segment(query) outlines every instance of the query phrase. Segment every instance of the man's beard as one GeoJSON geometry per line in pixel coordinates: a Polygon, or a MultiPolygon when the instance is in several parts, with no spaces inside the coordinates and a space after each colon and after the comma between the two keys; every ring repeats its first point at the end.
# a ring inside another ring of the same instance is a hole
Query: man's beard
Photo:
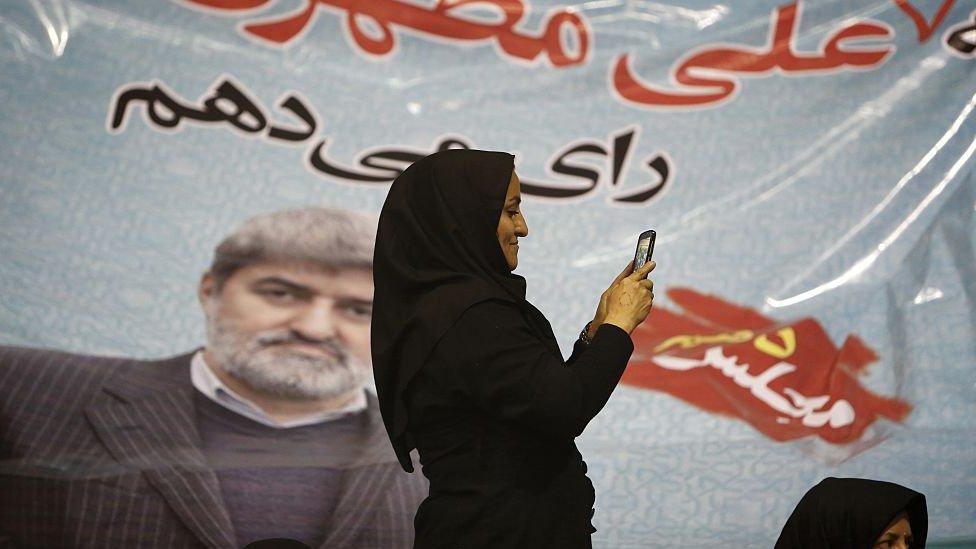
{"type": "Polygon", "coordinates": [[[364,387],[369,377],[369,371],[365,364],[351,356],[346,349],[334,340],[312,341],[300,337],[287,329],[263,331],[249,337],[237,331],[232,322],[222,319],[218,311],[207,317],[208,348],[218,362],[220,368],[249,385],[254,390],[275,396],[299,400],[313,400],[337,397],[355,389],[364,387]],[[319,345],[331,351],[335,356],[311,355],[291,350],[280,345],[292,342],[300,342],[311,345],[319,345]]]}

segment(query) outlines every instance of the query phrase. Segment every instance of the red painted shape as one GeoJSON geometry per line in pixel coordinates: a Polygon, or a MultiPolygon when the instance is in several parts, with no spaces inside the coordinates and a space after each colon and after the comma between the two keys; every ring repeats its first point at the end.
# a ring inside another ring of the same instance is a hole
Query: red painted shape
{"type": "Polygon", "coordinates": [[[269,2],[269,0],[183,0],[186,2],[209,8],[234,11],[239,10],[247,10],[259,7],[269,2]]]}
{"type": "Polygon", "coordinates": [[[682,312],[656,307],[648,318],[633,334],[636,349],[622,380],[624,384],[665,392],[709,412],[742,419],[773,440],[782,441],[814,436],[835,444],[849,443],[860,439],[867,428],[880,417],[901,422],[912,409],[904,400],[877,395],[865,388],[857,377],[879,356],[856,335],[850,335],[839,348],[831,340],[818,321],[812,318],[783,322],[767,317],[756,310],[731,303],[719,297],[702,294],[688,288],[673,288],[666,293],[682,312]],[[802,411],[804,399],[820,399],[818,405],[807,407],[809,414],[791,414],[783,410],[802,411]],[[843,411],[849,409],[851,413],[838,415],[834,423],[822,421],[832,409],[843,411]],[[707,362],[709,357],[723,357],[726,369],[707,362]],[[683,359],[685,364],[699,364],[682,370],[674,368],[683,359]]]}

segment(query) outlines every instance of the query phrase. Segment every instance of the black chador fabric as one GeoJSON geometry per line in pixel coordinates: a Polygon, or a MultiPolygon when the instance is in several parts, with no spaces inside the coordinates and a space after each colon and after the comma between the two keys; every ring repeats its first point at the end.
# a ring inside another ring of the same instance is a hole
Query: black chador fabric
{"type": "Polygon", "coordinates": [[[816,548],[849,549],[869,549],[900,512],[906,511],[914,539],[912,549],[924,549],[927,532],[927,512],[925,498],[923,494],[893,483],[866,479],[829,477],[810,489],[800,501],[787,521],[775,546],[776,549],[812,549],[816,548]]]}
{"type": "Polygon", "coordinates": [[[589,548],[594,492],[574,439],[606,403],[634,348],[627,332],[613,325],[602,325],[589,347],[578,342],[569,361],[564,362],[548,321],[525,298],[525,280],[509,271],[495,233],[514,164],[511,156],[503,153],[454,150],[436,153],[412,165],[393,184],[380,217],[374,261],[375,290],[372,335],[374,373],[384,420],[402,465],[410,472],[409,451],[417,447],[424,473],[430,481],[430,495],[419,508],[415,521],[417,547],[589,548]]]}
{"type": "Polygon", "coordinates": [[[514,165],[514,157],[508,153],[468,150],[449,150],[433,154],[413,164],[393,182],[380,215],[374,255],[374,314],[371,331],[373,365],[381,412],[395,450],[404,468],[413,471],[408,454],[414,446],[406,432],[407,419],[403,396],[406,386],[417,373],[437,342],[467,309],[476,303],[490,299],[509,300],[521,310],[542,342],[558,353],[558,346],[549,324],[539,311],[525,300],[525,280],[509,271],[496,236],[496,230],[514,165]]]}

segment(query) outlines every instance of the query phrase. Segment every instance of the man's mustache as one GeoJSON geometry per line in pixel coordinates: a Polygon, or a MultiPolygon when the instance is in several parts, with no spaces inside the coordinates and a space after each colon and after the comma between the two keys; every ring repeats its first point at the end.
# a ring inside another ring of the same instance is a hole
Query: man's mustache
{"type": "Polygon", "coordinates": [[[290,331],[275,331],[273,332],[266,332],[258,335],[256,342],[262,347],[267,347],[284,344],[293,343],[302,343],[317,346],[336,355],[340,361],[345,362],[347,357],[347,353],[345,349],[335,338],[317,339],[308,337],[296,332],[290,331]]]}

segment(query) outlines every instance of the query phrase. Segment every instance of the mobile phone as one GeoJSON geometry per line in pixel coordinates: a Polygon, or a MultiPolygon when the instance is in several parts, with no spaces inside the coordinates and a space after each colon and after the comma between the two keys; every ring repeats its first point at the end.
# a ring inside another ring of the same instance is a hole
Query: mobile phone
{"type": "Polygon", "coordinates": [[[653,230],[647,230],[640,234],[638,241],[634,259],[634,270],[636,271],[649,261],[650,261],[652,256],[656,237],[656,232],[653,230]]]}

